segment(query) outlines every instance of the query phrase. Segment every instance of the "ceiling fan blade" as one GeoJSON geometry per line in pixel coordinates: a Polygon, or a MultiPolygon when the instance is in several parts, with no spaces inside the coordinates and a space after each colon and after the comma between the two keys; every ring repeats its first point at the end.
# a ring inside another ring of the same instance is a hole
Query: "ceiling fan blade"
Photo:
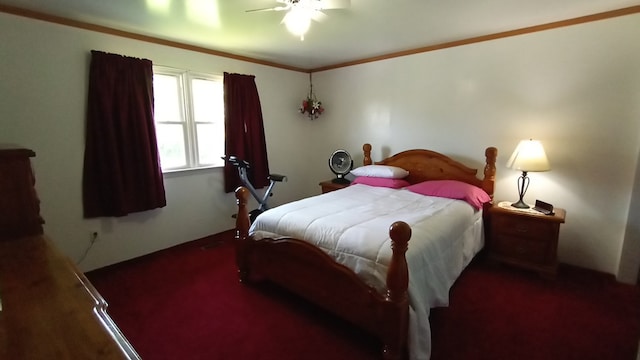
{"type": "Polygon", "coordinates": [[[287,12],[283,17],[280,23],[281,24],[285,24],[288,20],[290,18],[293,16],[292,13],[293,12],[287,12]]]}
{"type": "Polygon", "coordinates": [[[351,0],[319,0],[320,5],[319,7],[324,10],[331,9],[336,9],[349,8],[351,4],[351,0]]]}
{"type": "Polygon", "coordinates": [[[328,17],[328,16],[319,10],[315,10],[317,11],[313,11],[311,15],[311,19],[317,22],[321,22],[325,21],[328,17]]]}
{"type": "Polygon", "coordinates": [[[281,11],[288,10],[290,6],[277,6],[279,7],[265,8],[257,9],[245,10],[245,12],[256,12],[275,11],[281,11]]]}

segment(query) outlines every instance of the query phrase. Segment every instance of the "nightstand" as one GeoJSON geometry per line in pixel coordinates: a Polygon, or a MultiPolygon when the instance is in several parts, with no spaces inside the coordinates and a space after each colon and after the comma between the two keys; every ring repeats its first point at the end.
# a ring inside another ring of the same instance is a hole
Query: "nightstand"
{"type": "Polygon", "coordinates": [[[333,182],[332,180],[329,180],[321,182],[318,184],[321,186],[322,192],[323,194],[329,192],[336,190],[341,189],[350,185],[351,184],[337,183],[333,182]]]}
{"type": "Polygon", "coordinates": [[[557,248],[560,225],[565,222],[566,213],[564,209],[554,208],[555,215],[544,215],[532,209],[517,209],[510,206],[511,202],[501,202],[492,206],[489,210],[488,237],[487,246],[490,259],[520,267],[537,271],[543,276],[555,277],[557,269],[557,248]]]}

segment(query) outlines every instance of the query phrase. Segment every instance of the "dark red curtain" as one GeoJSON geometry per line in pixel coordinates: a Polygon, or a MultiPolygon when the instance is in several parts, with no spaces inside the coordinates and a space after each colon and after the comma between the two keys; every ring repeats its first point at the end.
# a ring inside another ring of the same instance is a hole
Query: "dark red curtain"
{"type": "MultiPolygon", "coordinates": [[[[269,184],[269,171],[262,113],[260,101],[254,75],[231,74],[224,72],[225,129],[225,155],[230,156],[236,156],[250,163],[248,174],[249,179],[255,188],[261,188],[269,184]]],[[[236,168],[225,162],[224,172],[225,192],[232,192],[241,185],[236,168]]]]}
{"type": "Polygon", "coordinates": [[[133,212],[143,211],[166,206],[163,178],[157,147],[153,114],[153,74],[152,61],[96,51],[92,51],[90,68],[89,81],[83,180],[83,201],[85,218],[108,216],[123,216],[133,212]]]}

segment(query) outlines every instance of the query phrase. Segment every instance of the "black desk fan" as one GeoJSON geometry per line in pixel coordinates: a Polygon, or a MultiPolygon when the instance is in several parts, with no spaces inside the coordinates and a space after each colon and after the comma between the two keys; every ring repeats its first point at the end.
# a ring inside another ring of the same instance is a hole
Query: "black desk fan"
{"type": "Polygon", "coordinates": [[[337,150],[332,153],[329,159],[329,166],[331,170],[337,177],[331,181],[334,183],[344,184],[348,184],[351,182],[343,176],[347,174],[352,170],[353,166],[353,161],[350,155],[347,151],[343,150],[337,150]]]}

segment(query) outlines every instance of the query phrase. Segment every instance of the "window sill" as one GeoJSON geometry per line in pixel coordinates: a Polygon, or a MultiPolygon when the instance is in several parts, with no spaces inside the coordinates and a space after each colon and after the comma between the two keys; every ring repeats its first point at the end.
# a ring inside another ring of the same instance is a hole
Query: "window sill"
{"type": "Polygon", "coordinates": [[[213,166],[208,166],[193,168],[185,168],[175,169],[163,170],[163,177],[169,178],[195,174],[200,173],[208,172],[212,170],[218,169],[222,169],[225,165],[211,165],[213,166]]]}

